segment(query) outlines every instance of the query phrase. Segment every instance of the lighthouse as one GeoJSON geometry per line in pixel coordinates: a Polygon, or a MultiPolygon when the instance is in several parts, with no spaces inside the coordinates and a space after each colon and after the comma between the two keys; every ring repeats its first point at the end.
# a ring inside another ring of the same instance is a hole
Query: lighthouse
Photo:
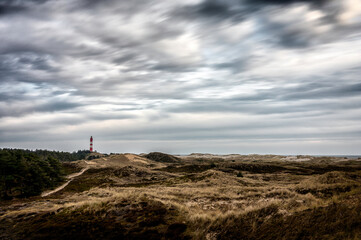
{"type": "Polygon", "coordinates": [[[90,140],[90,152],[93,152],[93,139],[91,135],[90,140]]]}

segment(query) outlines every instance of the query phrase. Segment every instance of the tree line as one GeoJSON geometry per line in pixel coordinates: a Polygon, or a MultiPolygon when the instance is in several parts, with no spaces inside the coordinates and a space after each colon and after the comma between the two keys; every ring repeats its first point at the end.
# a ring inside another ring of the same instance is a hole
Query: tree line
{"type": "Polygon", "coordinates": [[[22,151],[29,153],[34,153],[42,158],[52,157],[60,161],[74,161],[84,159],[91,153],[89,150],[81,150],[75,151],[71,153],[70,152],[56,151],[43,150],[39,149],[35,150],[28,150],[16,149],[22,151]]]}
{"type": "Polygon", "coordinates": [[[43,191],[47,189],[52,188],[64,181],[64,170],[60,161],[73,161],[83,159],[91,152],[86,150],[81,150],[72,153],[42,150],[34,150],[36,151],[17,149],[0,149],[0,199],[11,199],[15,197],[26,197],[38,195],[43,191]]]}

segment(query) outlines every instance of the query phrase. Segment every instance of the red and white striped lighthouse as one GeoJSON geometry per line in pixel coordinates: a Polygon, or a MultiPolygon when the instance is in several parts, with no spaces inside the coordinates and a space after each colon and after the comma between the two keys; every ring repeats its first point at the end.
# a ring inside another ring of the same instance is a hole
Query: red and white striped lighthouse
{"type": "Polygon", "coordinates": [[[90,152],[93,152],[93,139],[91,135],[90,140],[90,152]]]}

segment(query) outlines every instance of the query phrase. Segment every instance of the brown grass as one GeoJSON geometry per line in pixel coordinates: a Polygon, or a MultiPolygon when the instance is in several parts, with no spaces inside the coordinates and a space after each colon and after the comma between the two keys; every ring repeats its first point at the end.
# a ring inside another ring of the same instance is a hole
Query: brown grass
{"type": "Polygon", "coordinates": [[[359,161],[345,162],[338,162],[333,159],[312,159],[306,162],[291,162],[280,161],[281,157],[268,155],[263,162],[260,155],[249,157],[243,161],[231,155],[219,162],[218,158],[211,163],[203,161],[187,159],[175,166],[170,163],[162,169],[139,156],[131,158],[117,166],[116,162],[123,158],[113,156],[110,160],[104,159],[94,163],[94,167],[75,180],[59,193],[44,199],[35,198],[31,201],[16,202],[15,204],[5,204],[0,210],[0,238],[25,239],[142,239],[146,238],[155,239],[358,239],[361,235],[361,165],[359,161]],[[103,166],[108,160],[111,164],[103,166]]]}

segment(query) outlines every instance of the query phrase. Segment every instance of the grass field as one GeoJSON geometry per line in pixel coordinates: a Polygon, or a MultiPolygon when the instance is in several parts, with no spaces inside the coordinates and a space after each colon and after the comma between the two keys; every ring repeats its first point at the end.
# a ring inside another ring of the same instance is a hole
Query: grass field
{"type": "Polygon", "coordinates": [[[62,190],[44,198],[38,197],[1,202],[0,213],[0,239],[361,239],[361,160],[330,157],[314,157],[306,156],[288,157],[272,155],[233,155],[219,156],[196,154],[185,156],[173,156],[156,153],[143,156],[128,154],[113,155],[89,161],[81,160],[66,166],[70,174],[87,167],[91,167],[85,173],[75,178],[62,190]]]}

